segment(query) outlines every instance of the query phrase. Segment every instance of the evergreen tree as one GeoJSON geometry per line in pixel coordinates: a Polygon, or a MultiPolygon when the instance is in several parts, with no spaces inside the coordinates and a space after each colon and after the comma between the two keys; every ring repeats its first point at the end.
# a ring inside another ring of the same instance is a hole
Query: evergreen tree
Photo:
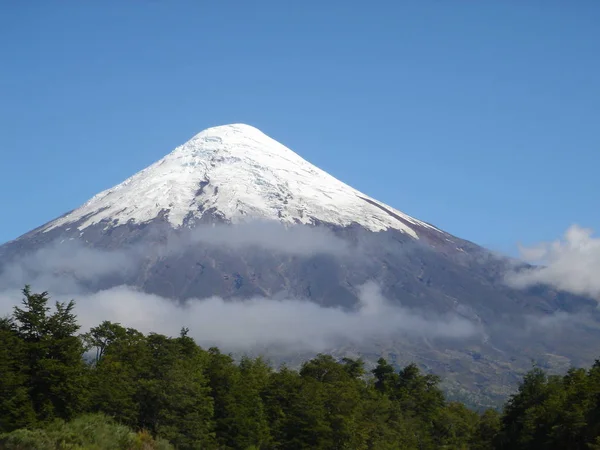
{"type": "Polygon", "coordinates": [[[23,366],[26,356],[24,342],[20,337],[12,318],[1,318],[0,323],[0,433],[10,431],[31,425],[36,422],[36,416],[27,385],[26,371],[23,366]]]}
{"type": "Polygon", "coordinates": [[[267,382],[269,372],[262,361],[253,362],[247,358],[243,358],[240,366],[236,365],[230,355],[222,354],[217,348],[209,348],[209,357],[206,372],[214,402],[214,412],[215,428],[221,448],[236,449],[244,449],[252,447],[261,448],[266,447],[271,439],[261,395],[261,391],[267,382]]]}
{"type": "Polygon", "coordinates": [[[204,370],[208,356],[187,335],[183,334],[177,339],[168,338],[162,335],[152,334],[147,338],[152,362],[148,366],[150,370],[145,372],[140,382],[140,424],[154,433],[167,439],[180,449],[198,449],[210,447],[214,444],[214,439],[212,418],[213,414],[213,403],[204,370]]]}
{"type": "Polygon", "coordinates": [[[47,305],[49,298],[48,292],[33,294],[27,285],[23,290],[22,307],[15,307],[13,317],[17,334],[22,339],[24,355],[23,366],[26,387],[33,405],[37,420],[45,421],[57,418],[68,420],[83,410],[85,398],[85,366],[83,359],[84,347],[79,337],[75,333],[80,329],[73,311],[75,302],[55,303],[55,312],[49,315],[50,309],[47,305]]]}
{"type": "Polygon", "coordinates": [[[398,376],[395,372],[394,368],[383,358],[379,358],[376,368],[372,371],[376,381],[374,386],[380,393],[389,395],[393,393],[398,384],[398,376]]]}
{"type": "Polygon", "coordinates": [[[486,409],[480,417],[473,437],[471,441],[471,450],[490,450],[494,448],[494,441],[500,431],[502,426],[500,414],[496,410],[490,409],[486,409]]]}
{"type": "MultiPolygon", "coordinates": [[[[539,368],[535,368],[525,375],[522,385],[521,383],[518,393],[511,397],[505,406],[502,421],[503,423],[502,430],[496,442],[498,448],[515,449],[525,449],[530,447],[535,441],[537,430],[535,417],[541,410],[541,408],[548,396],[548,378],[545,372],[539,368]]],[[[538,435],[538,439],[546,439],[538,435]]]]}

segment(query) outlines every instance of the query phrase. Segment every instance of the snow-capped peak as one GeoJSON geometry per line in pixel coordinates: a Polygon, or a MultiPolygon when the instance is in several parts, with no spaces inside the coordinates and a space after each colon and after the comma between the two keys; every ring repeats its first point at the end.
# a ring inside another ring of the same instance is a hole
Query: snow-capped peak
{"type": "Polygon", "coordinates": [[[140,223],[149,222],[163,213],[173,227],[179,227],[200,217],[208,211],[234,223],[251,219],[276,220],[286,223],[312,223],[319,221],[344,226],[356,223],[374,232],[390,228],[400,230],[416,238],[417,234],[411,225],[433,228],[429,225],[404,214],[361,193],[311,164],[294,152],[252,126],[241,124],[233,124],[206,129],[160,160],[120,184],[97,195],[79,208],[49,224],[44,231],[75,222],[80,230],[103,221],[107,227],[120,225],[129,222],[140,223]]]}

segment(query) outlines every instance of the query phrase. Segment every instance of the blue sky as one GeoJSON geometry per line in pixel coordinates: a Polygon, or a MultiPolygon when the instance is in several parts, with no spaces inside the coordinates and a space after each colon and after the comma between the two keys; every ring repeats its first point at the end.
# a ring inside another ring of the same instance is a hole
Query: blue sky
{"type": "Polygon", "coordinates": [[[598,228],[600,183],[600,2],[595,0],[411,1],[169,1],[149,0],[88,2],[39,0],[28,2],[0,1],[0,243],[9,240],[81,204],[96,193],[119,182],[158,159],[206,127],[235,122],[254,125],[330,173],[371,196],[455,234],[497,250],[513,253],[517,244],[558,238],[571,223],[598,228]]]}

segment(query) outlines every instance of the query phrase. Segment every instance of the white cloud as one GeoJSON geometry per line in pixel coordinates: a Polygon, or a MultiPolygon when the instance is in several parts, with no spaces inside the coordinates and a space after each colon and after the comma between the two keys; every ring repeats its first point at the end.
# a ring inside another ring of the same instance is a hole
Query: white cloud
{"type": "Polygon", "coordinates": [[[347,243],[338,237],[328,229],[323,227],[292,226],[285,226],[276,222],[264,222],[255,221],[243,224],[239,224],[235,226],[223,225],[212,226],[208,225],[201,225],[194,228],[190,233],[190,240],[194,243],[199,243],[235,249],[247,247],[256,247],[267,250],[304,256],[319,254],[346,255],[349,250],[347,243]]]}
{"type": "MultiPolygon", "coordinates": [[[[144,293],[127,286],[121,286],[88,295],[79,295],[76,299],[76,312],[84,329],[94,326],[106,319],[147,332],[153,331],[175,336],[183,326],[190,328],[190,333],[202,346],[216,345],[232,351],[271,347],[296,351],[323,351],[341,342],[360,344],[372,339],[399,337],[403,335],[428,337],[467,338],[479,333],[478,328],[468,320],[452,315],[426,318],[418,312],[388,302],[381,294],[377,285],[370,282],[359,289],[360,306],[352,311],[334,307],[325,307],[303,299],[277,300],[259,297],[241,300],[224,300],[218,297],[188,300],[183,305],[162,297],[144,293]]],[[[0,307],[7,312],[21,299],[19,293],[14,290],[0,294],[0,307]]],[[[68,300],[69,296],[57,296],[57,300],[68,300]]]]}
{"type": "Polygon", "coordinates": [[[574,225],[566,231],[563,239],[552,242],[544,242],[530,248],[523,248],[521,252],[523,257],[540,263],[538,267],[525,271],[510,274],[507,280],[512,286],[522,288],[540,284],[548,285],[558,289],[580,295],[585,295],[600,299],[600,238],[593,237],[593,230],[574,225]]]}
{"type": "Polygon", "coordinates": [[[123,251],[110,251],[94,249],[84,246],[78,241],[56,241],[33,252],[22,255],[15,260],[7,264],[0,276],[0,287],[6,289],[22,287],[26,284],[30,284],[37,289],[52,291],[58,293],[68,293],[75,294],[81,291],[80,283],[93,281],[106,276],[117,274],[124,275],[134,268],[136,263],[140,259],[134,254],[128,254],[123,251]]]}

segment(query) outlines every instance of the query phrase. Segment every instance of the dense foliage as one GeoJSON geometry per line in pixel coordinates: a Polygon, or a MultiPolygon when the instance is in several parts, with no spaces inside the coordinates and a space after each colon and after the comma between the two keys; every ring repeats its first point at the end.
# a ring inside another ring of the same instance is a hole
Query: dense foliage
{"type": "Polygon", "coordinates": [[[0,436],[0,448],[7,450],[53,450],[57,449],[66,450],[173,450],[173,446],[164,440],[153,438],[148,432],[142,431],[135,433],[125,426],[118,424],[113,420],[101,414],[87,414],[68,422],[57,420],[44,426],[33,429],[20,429],[0,436]]]}
{"type": "Polygon", "coordinates": [[[600,362],[588,370],[572,369],[564,376],[548,376],[537,367],[527,374],[518,392],[510,398],[501,414],[489,409],[480,415],[459,403],[446,401],[436,376],[422,373],[415,364],[397,370],[384,359],[368,374],[361,360],[345,359],[340,361],[322,354],[303,364],[299,371],[283,367],[275,371],[262,359],[244,358],[238,363],[215,348],[201,349],[184,328],[177,338],[152,333],[147,334],[106,321],[80,336],[73,302],[48,307],[48,293],[35,294],[25,287],[22,305],[0,323],[0,434],[0,448],[124,448],[169,448],[169,444],[152,438],[159,436],[178,449],[561,449],[600,449],[600,362]]]}

